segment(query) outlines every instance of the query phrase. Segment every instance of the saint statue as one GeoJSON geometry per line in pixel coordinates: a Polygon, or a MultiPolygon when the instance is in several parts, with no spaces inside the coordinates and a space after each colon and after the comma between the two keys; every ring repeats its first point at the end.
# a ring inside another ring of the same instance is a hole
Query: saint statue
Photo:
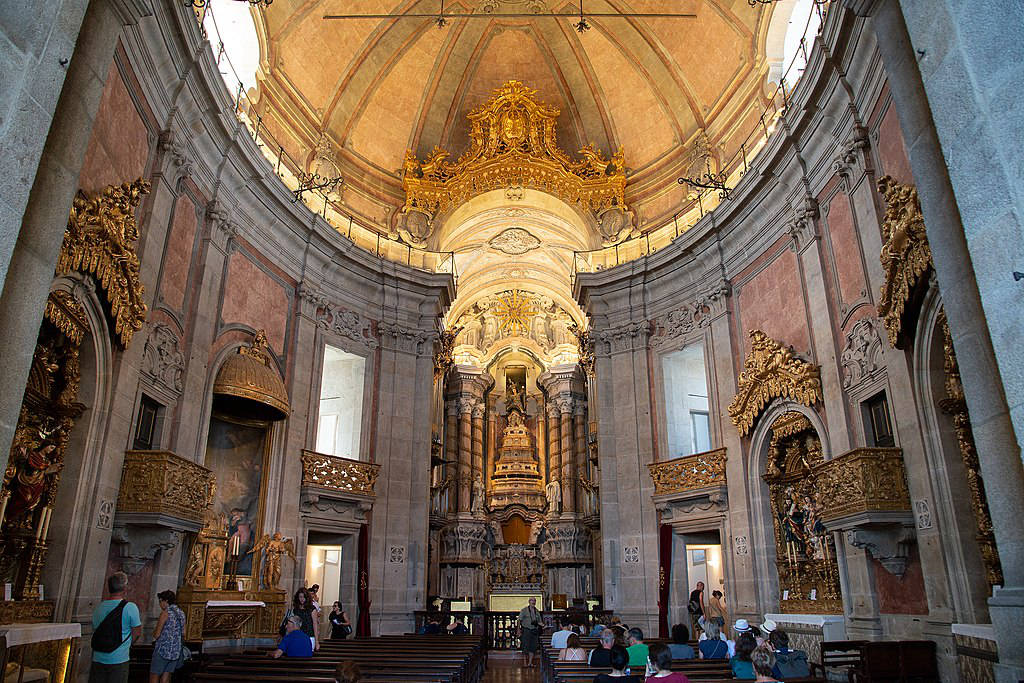
{"type": "Polygon", "coordinates": [[[199,586],[204,567],[202,551],[202,544],[196,542],[193,545],[188,567],[185,573],[184,584],[190,586],[199,586]]]}
{"type": "Polygon", "coordinates": [[[482,477],[478,477],[473,481],[472,498],[472,512],[475,514],[484,512],[485,500],[485,492],[482,477]]]}
{"type": "Polygon", "coordinates": [[[47,487],[47,476],[61,470],[61,464],[50,460],[51,456],[57,449],[57,444],[48,444],[39,448],[30,449],[23,444],[17,449],[21,452],[12,459],[16,464],[16,472],[10,485],[12,489],[11,499],[5,510],[5,518],[14,523],[23,515],[31,512],[38,506],[47,487]]]}
{"type": "Polygon", "coordinates": [[[247,554],[263,551],[263,564],[261,574],[261,581],[264,589],[269,589],[277,588],[281,578],[281,556],[286,553],[293,561],[295,557],[294,547],[292,539],[283,537],[279,532],[275,532],[273,536],[263,535],[260,539],[247,554]]]}
{"type": "Polygon", "coordinates": [[[547,499],[549,512],[561,512],[561,490],[559,482],[553,479],[545,486],[545,495],[547,499]]]}

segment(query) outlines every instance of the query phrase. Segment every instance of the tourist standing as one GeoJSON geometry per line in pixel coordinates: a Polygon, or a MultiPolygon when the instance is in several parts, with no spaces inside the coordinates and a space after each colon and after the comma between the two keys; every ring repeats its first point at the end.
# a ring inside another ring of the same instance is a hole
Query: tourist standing
{"type": "Polygon", "coordinates": [[[521,629],[521,647],[526,660],[526,666],[533,666],[533,661],[540,648],[540,633],[542,624],[540,612],[536,609],[536,598],[530,598],[527,606],[521,609],[518,618],[521,629]]]}
{"type": "Polygon", "coordinates": [[[690,594],[688,604],[688,609],[693,625],[693,631],[702,630],[704,626],[705,605],[704,596],[705,583],[698,581],[695,588],[690,594]]]}
{"type": "Polygon", "coordinates": [[[332,610],[329,616],[329,620],[331,625],[331,640],[337,640],[346,639],[352,632],[351,624],[346,612],[340,607],[340,603],[336,601],[333,604],[332,610]]]}
{"type": "Polygon", "coordinates": [[[90,683],[127,683],[129,671],[129,654],[131,645],[141,637],[141,621],[137,604],[126,599],[125,595],[128,579],[124,572],[116,572],[108,578],[107,586],[110,597],[99,604],[95,609],[92,616],[93,635],[91,644],[93,649],[92,662],[89,679],[90,683]]]}
{"type": "Polygon", "coordinates": [[[293,616],[300,620],[300,630],[310,638],[312,650],[319,650],[319,620],[307,588],[299,588],[294,595],[292,605],[286,613],[286,621],[293,616]]]}
{"type": "Polygon", "coordinates": [[[185,613],[177,606],[175,591],[166,590],[157,594],[161,612],[154,630],[154,649],[150,669],[150,683],[169,683],[172,673],[183,665],[183,633],[185,622],[185,613]]]}
{"type": "Polygon", "coordinates": [[[707,611],[705,617],[706,620],[714,621],[718,626],[720,630],[724,628],[728,620],[728,613],[726,608],[722,601],[724,594],[720,591],[716,590],[712,592],[712,596],[707,606],[707,611]]]}

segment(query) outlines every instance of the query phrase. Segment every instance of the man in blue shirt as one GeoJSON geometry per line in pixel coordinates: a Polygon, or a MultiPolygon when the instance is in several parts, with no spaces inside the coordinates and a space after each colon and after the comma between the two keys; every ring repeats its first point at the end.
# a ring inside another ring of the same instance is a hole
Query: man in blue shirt
{"type": "Polygon", "coordinates": [[[289,617],[285,624],[286,633],[280,642],[277,649],[271,652],[270,656],[276,658],[284,657],[307,658],[312,657],[313,654],[311,640],[305,633],[301,631],[302,621],[300,617],[294,615],[289,617]]]}
{"type": "MultiPolygon", "coordinates": [[[[111,652],[93,652],[89,679],[89,683],[127,683],[129,672],[129,654],[131,645],[141,637],[141,622],[138,606],[129,600],[124,606],[121,616],[121,644],[111,652]]],[[[107,585],[110,595],[109,599],[103,601],[95,608],[92,618],[92,624],[94,631],[113,610],[124,600],[128,581],[127,575],[122,572],[117,572],[108,578],[107,585]]]]}

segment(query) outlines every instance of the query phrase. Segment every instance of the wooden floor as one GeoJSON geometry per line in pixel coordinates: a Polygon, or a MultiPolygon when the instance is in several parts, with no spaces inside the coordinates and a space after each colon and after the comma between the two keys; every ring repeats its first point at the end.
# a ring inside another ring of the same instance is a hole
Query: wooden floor
{"type": "Polygon", "coordinates": [[[541,678],[539,666],[528,668],[524,666],[521,656],[513,658],[492,656],[488,659],[486,672],[481,683],[540,683],[541,678]]]}

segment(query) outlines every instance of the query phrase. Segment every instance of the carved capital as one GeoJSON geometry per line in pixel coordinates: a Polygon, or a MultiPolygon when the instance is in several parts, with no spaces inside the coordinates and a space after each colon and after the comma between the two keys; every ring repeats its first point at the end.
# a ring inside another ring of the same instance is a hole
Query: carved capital
{"type": "Polygon", "coordinates": [[[793,217],[787,225],[787,231],[794,240],[794,250],[799,251],[812,241],[820,236],[817,229],[817,222],[820,214],[817,199],[807,195],[800,204],[794,208],[793,217]]]}
{"type": "Polygon", "coordinates": [[[848,530],[846,534],[847,543],[851,546],[865,550],[878,560],[887,571],[902,578],[906,569],[911,545],[916,542],[916,537],[912,526],[899,524],[873,526],[869,528],[859,528],[848,530]]]}
{"type": "Polygon", "coordinates": [[[377,326],[381,341],[382,348],[394,351],[421,356],[426,354],[428,349],[432,350],[432,343],[437,334],[427,330],[412,329],[388,322],[380,322],[377,326]]]}
{"type": "Polygon", "coordinates": [[[176,181],[182,178],[191,176],[193,171],[193,161],[180,137],[172,127],[161,132],[158,138],[158,150],[164,154],[164,159],[168,161],[168,170],[176,181]]]}
{"type": "Polygon", "coordinates": [[[877,327],[879,323],[876,318],[868,317],[860,320],[853,326],[846,336],[845,344],[840,356],[844,389],[850,390],[865,381],[873,378],[882,366],[882,342],[877,327]]]}
{"type": "Polygon", "coordinates": [[[595,346],[596,355],[607,357],[613,355],[646,349],[651,333],[651,323],[645,320],[631,322],[621,326],[594,332],[595,346]]]}
{"type": "Polygon", "coordinates": [[[178,336],[169,325],[159,322],[152,325],[144,347],[142,369],[152,382],[162,387],[176,395],[180,395],[183,388],[183,375],[185,368],[185,359],[180,347],[178,336]]]}
{"type": "Polygon", "coordinates": [[[841,147],[833,164],[833,168],[837,175],[847,179],[851,178],[855,169],[864,167],[863,157],[870,145],[868,130],[864,126],[856,125],[850,137],[841,147]]]}
{"type": "Polygon", "coordinates": [[[237,223],[233,221],[229,210],[219,200],[212,200],[206,205],[205,216],[206,220],[211,226],[213,230],[224,235],[228,239],[238,236],[241,232],[241,228],[237,223]]]}
{"type": "Polygon", "coordinates": [[[371,336],[371,324],[369,320],[365,320],[356,312],[342,307],[333,302],[320,291],[303,283],[300,287],[298,294],[300,298],[309,308],[312,319],[318,327],[348,340],[368,351],[377,348],[379,342],[371,336]]]}

